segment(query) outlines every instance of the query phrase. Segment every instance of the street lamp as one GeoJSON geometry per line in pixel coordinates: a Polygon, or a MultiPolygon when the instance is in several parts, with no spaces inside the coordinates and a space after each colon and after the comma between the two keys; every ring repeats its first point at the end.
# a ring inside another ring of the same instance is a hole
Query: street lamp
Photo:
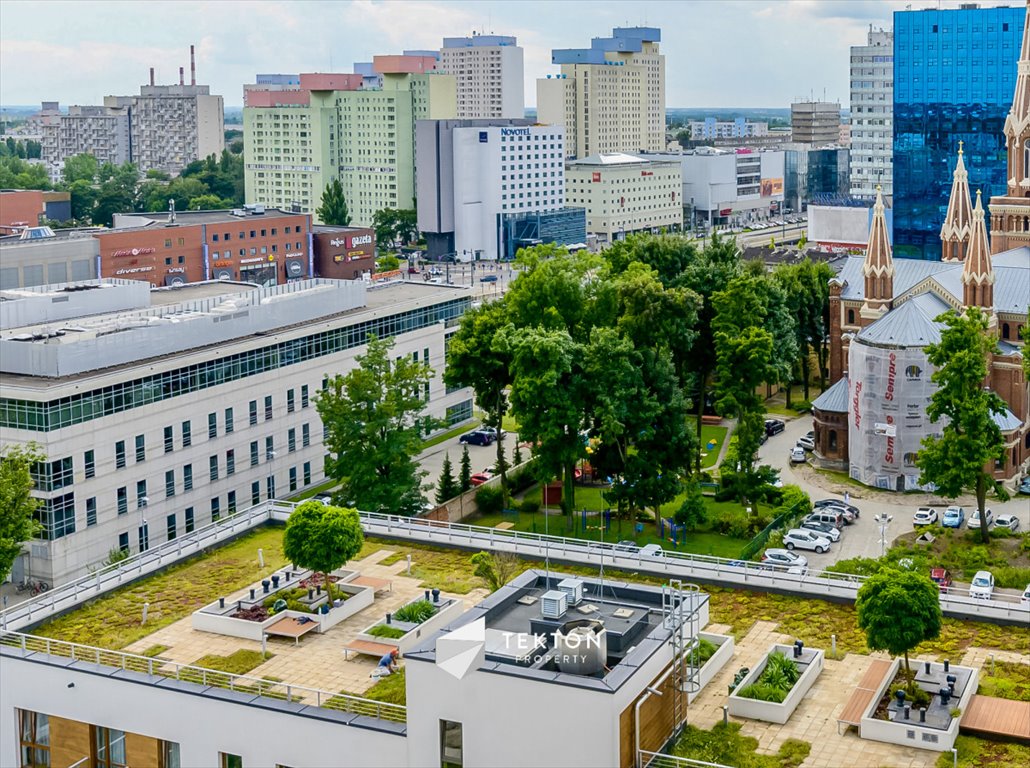
{"type": "Polygon", "coordinates": [[[874,517],[874,521],[878,523],[880,532],[880,541],[881,551],[880,556],[883,557],[885,553],[886,541],[886,535],[887,529],[893,518],[892,516],[882,512],[874,517]]]}

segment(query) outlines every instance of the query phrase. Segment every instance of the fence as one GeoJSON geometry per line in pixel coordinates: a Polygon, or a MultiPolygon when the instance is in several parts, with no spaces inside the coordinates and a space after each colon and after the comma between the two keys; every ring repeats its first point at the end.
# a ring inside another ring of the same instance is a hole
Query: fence
{"type": "Polygon", "coordinates": [[[757,552],[765,547],[771,534],[775,531],[784,528],[789,528],[793,523],[803,512],[803,501],[799,501],[786,511],[775,518],[744,547],[739,558],[749,561],[757,552]]]}
{"type": "Polygon", "coordinates": [[[206,687],[215,687],[281,701],[299,703],[406,724],[406,707],[344,694],[203,668],[165,660],[14,632],[0,632],[0,646],[18,648],[24,652],[40,653],[145,674],[152,678],[155,685],[166,677],[206,687]]]}
{"type": "Polygon", "coordinates": [[[732,768],[726,765],[685,758],[663,753],[657,753],[644,750],[638,750],[638,765],[642,768],[732,768]]]}

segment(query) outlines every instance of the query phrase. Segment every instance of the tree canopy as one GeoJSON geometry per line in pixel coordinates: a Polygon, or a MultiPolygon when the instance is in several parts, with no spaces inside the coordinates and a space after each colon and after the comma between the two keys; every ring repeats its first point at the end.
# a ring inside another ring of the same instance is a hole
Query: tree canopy
{"type": "Polygon", "coordinates": [[[940,633],[942,622],[939,588],[929,577],[919,572],[888,569],[869,577],[858,591],[856,605],[858,625],[866,634],[868,647],[872,650],[883,650],[894,656],[904,655],[906,670],[909,670],[908,653],[924,641],[936,638],[940,633]]]}
{"type": "Polygon", "coordinates": [[[431,367],[406,355],[392,361],[393,339],[377,339],[374,335],[369,337],[366,353],[356,357],[357,366],[346,374],[329,377],[327,388],[316,395],[316,407],[328,433],[326,444],[330,451],[326,473],[341,483],[340,497],[366,511],[394,514],[413,515],[419,512],[424,502],[420,481],[428,474],[419,468],[415,458],[421,450],[423,434],[436,423],[425,414],[426,405],[425,394],[432,376],[431,367]]]}
{"type": "Polygon", "coordinates": [[[355,509],[324,505],[314,500],[302,503],[290,514],[283,536],[283,551],[287,558],[298,567],[309,569],[324,576],[324,583],[331,603],[332,599],[330,573],[344,565],[361,551],[364,539],[359,516],[355,509]]]}
{"type": "Polygon", "coordinates": [[[45,456],[37,446],[31,444],[27,446],[5,446],[0,449],[0,581],[4,580],[10,572],[14,562],[21,551],[23,543],[37,534],[41,528],[33,516],[40,502],[30,495],[34,487],[31,470],[34,465],[45,460],[45,456]]]}
{"type": "Polygon", "coordinates": [[[322,194],[321,203],[316,210],[316,216],[324,225],[346,226],[350,225],[351,219],[341,183],[339,178],[335,178],[327,184],[322,194]]]}
{"type": "MultiPolygon", "coordinates": [[[[939,437],[931,435],[923,440],[915,461],[921,472],[920,482],[934,484],[942,495],[955,498],[966,489],[974,490],[981,519],[985,509],[987,490],[996,487],[991,471],[995,460],[1004,455],[1004,439],[993,415],[1005,413],[1005,403],[997,393],[983,387],[989,355],[996,350],[996,339],[988,324],[988,318],[979,308],[971,307],[962,316],[950,311],[936,318],[945,325],[940,342],[926,347],[928,361],[936,368],[930,379],[939,386],[931,396],[927,414],[932,424],[946,418],[939,437]]],[[[989,539],[988,525],[981,524],[980,534],[985,544],[989,539]]]]}

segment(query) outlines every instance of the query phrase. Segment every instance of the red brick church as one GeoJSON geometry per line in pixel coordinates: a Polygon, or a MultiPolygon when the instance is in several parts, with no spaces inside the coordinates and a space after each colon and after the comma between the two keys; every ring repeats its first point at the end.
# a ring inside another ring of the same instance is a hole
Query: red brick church
{"type": "Polygon", "coordinates": [[[941,326],[934,319],[943,312],[977,306],[987,311],[998,336],[998,350],[991,358],[986,385],[998,393],[1008,405],[1005,413],[994,416],[1007,443],[1004,457],[995,464],[996,479],[1016,480],[1030,461],[1030,392],[1021,367],[1030,301],[1030,13],[1028,9],[1013,104],[1004,127],[1008,153],[1007,194],[989,199],[990,237],[979,189],[973,200],[960,144],[948,209],[941,230],[941,261],[893,260],[882,199],[877,195],[865,256],[850,257],[841,272],[830,283],[830,388],[812,403],[818,465],[847,469],[852,478],[872,486],[899,491],[920,488],[915,458],[923,438],[941,430],[926,417],[926,407],[935,388],[924,348],[940,339],[941,326]]]}

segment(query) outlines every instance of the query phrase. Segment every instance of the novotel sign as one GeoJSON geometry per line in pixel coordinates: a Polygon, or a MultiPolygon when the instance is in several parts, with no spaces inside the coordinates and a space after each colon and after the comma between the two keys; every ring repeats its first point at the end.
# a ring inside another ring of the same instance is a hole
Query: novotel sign
{"type": "Polygon", "coordinates": [[[530,136],[530,130],[527,126],[526,128],[501,128],[501,136],[530,136]]]}

